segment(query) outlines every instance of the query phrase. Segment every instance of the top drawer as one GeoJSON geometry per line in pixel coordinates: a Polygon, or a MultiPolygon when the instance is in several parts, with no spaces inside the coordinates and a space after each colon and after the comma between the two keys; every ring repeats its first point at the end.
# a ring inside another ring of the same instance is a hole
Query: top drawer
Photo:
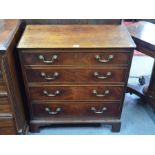
{"type": "Polygon", "coordinates": [[[28,49],[24,50],[21,50],[20,56],[21,62],[25,65],[46,65],[59,66],[64,65],[68,66],[77,65],[110,65],[127,66],[130,60],[130,57],[131,51],[126,49],[48,49],[41,49],[37,50],[33,49],[28,49]]]}

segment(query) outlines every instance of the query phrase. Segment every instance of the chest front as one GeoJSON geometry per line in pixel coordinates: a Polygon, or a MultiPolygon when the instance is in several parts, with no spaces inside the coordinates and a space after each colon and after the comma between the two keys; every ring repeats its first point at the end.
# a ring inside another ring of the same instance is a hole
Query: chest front
{"type": "Polygon", "coordinates": [[[18,49],[22,71],[24,79],[26,93],[30,110],[30,125],[31,131],[36,131],[41,126],[60,123],[104,123],[113,125],[112,131],[119,131],[120,127],[120,119],[129,72],[133,51],[135,46],[131,38],[123,26],[103,25],[105,26],[83,25],[55,25],[51,26],[47,25],[31,25],[27,26],[23,35],[18,45],[18,49]]]}

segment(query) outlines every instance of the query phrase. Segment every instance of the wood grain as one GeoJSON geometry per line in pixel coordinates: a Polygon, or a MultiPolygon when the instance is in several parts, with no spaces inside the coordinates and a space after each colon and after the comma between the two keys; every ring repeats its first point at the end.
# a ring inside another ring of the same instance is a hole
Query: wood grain
{"type": "Polygon", "coordinates": [[[11,134],[15,135],[16,133],[16,129],[15,128],[13,119],[10,117],[0,117],[0,135],[13,135],[11,134]]]}
{"type": "Polygon", "coordinates": [[[52,120],[53,119],[57,119],[57,120],[61,119],[62,120],[68,118],[76,119],[83,118],[87,118],[89,117],[90,119],[94,118],[98,119],[96,118],[114,117],[118,117],[119,115],[119,108],[120,104],[119,103],[111,102],[107,103],[99,102],[75,102],[77,103],[71,102],[62,102],[64,103],[59,102],[55,102],[55,103],[34,104],[32,105],[33,113],[33,118],[36,118],[43,117],[41,118],[48,117],[52,120]],[[48,107],[51,111],[56,111],[57,108],[61,108],[61,111],[55,115],[51,115],[47,113],[44,109],[48,107]],[[106,108],[108,109],[101,114],[99,114],[93,113],[95,112],[90,109],[93,107],[97,108],[96,109],[96,111],[102,111],[102,108],[106,108]]]}
{"type": "Polygon", "coordinates": [[[22,36],[19,42],[18,47],[19,48],[133,48],[136,46],[135,45],[126,29],[123,25],[70,25],[40,25],[27,25],[23,35],[22,36]]]}
{"type": "Polygon", "coordinates": [[[131,49],[79,49],[44,49],[38,50],[40,49],[35,50],[29,49],[31,50],[21,50],[20,53],[21,61],[25,66],[29,65],[31,66],[35,65],[56,66],[61,65],[65,66],[65,65],[69,66],[84,65],[90,66],[91,65],[105,66],[105,65],[124,66],[128,66],[129,60],[131,53],[131,49]],[[44,63],[42,59],[41,61],[39,58],[40,55],[44,56],[45,60],[51,60],[54,55],[57,55],[57,61],[56,59],[53,63],[49,64],[44,63]],[[109,56],[112,55],[113,55],[114,58],[106,63],[102,63],[100,62],[96,59],[96,55],[99,55],[101,60],[108,60],[109,56]]]}
{"type": "Polygon", "coordinates": [[[115,67],[84,67],[73,67],[75,68],[69,67],[49,67],[51,68],[45,67],[35,67],[31,69],[26,69],[26,74],[28,82],[32,83],[33,82],[40,82],[44,83],[46,82],[50,84],[54,84],[71,83],[69,84],[76,83],[116,83],[121,82],[119,83],[124,83],[127,71],[127,68],[115,67]],[[98,72],[98,76],[93,75],[98,72]],[[54,76],[57,72],[58,74],[58,76],[54,76]],[[105,77],[104,79],[100,79],[100,77],[105,77]],[[111,73],[111,75],[108,75],[108,73],[111,73]],[[45,76],[42,75],[44,72],[45,76]],[[49,79],[51,78],[56,78],[54,79],[49,79]]]}
{"type": "Polygon", "coordinates": [[[0,53],[4,53],[8,48],[14,36],[14,35],[18,29],[18,28],[20,24],[20,20],[14,19],[1,19],[0,22],[0,53]]]}
{"type": "Polygon", "coordinates": [[[0,116],[2,112],[3,113],[11,113],[8,115],[12,115],[12,111],[11,106],[9,102],[8,98],[2,98],[4,99],[0,98],[0,116]]]}
{"type": "Polygon", "coordinates": [[[1,83],[0,86],[0,98],[3,98],[4,96],[4,98],[8,96],[7,88],[5,84],[6,83],[1,83]]]}
{"type": "Polygon", "coordinates": [[[47,25],[27,25],[22,37],[18,45],[18,51],[27,95],[30,112],[30,131],[37,132],[41,126],[59,123],[104,123],[112,125],[112,131],[120,131],[120,118],[125,94],[125,90],[129,73],[133,51],[135,46],[129,34],[123,25],[47,25]],[[92,75],[96,70],[100,74],[106,74],[110,69],[113,73],[111,78],[107,78],[103,83],[92,75]],[[53,81],[47,81],[40,76],[41,72],[45,72],[49,76],[54,72],[59,72],[59,77],[53,81]],[[54,116],[52,116],[44,109],[48,107],[54,112],[58,108],[62,108],[62,114],[61,112],[54,116]],[[95,113],[91,109],[92,105],[100,113],[103,107],[106,106],[108,110],[102,116],[95,113]],[[53,96],[56,91],[59,90],[60,94],[53,96]],[[104,96],[105,91],[110,93],[104,96]],[[98,95],[92,93],[96,90],[98,95]],[[53,56],[58,59],[52,60],[53,56]]]}
{"type": "Polygon", "coordinates": [[[113,86],[95,85],[94,86],[88,85],[69,86],[60,85],[62,86],[55,86],[31,87],[29,88],[30,92],[31,100],[40,100],[61,101],[68,100],[72,101],[74,100],[79,101],[84,100],[93,101],[97,100],[95,101],[120,101],[122,98],[122,94],[124,90],[124,87],[122,86],[113,86]],[[48,97],[48,96],[43,94],[44,89],[45,90],[49,92],[47,93],[51,93],[54,94],[56,90],[60,90],[60,94],[54,97],[48,97]],[[93,90],[97,90],[98,94],[105,94],[103,93],[107,90],[109,90],[109,94],[104,97],[97,97],[93,94],[93,90]]]}
{"type": "Polygon", "coordinates": [[[23,102],[21,94],[21,91],[19,87],[19,82],[16,65],[16,56],[16,52],[15,48],[20,37],[22,32],[22,25],[20,20],[7,20],[3,19],[5,20],[0,20],[0,71],[2,71],[3,76],[2,74],[3,79],[1,80],[0,81],[0,128],[1,126],[0,133],[3,134],[11,133],[14,134],[24,134],[25,132],[26,123],[25,116],[23,108],[23,102]],[[6,121],[1,121],[1,119],[4,120],[12,121],[12,123],[10,123],[10,126],[4,126],[5,122],[6,121]],[[1,101],[5,99],[8,101],[1,101]],[[12,118],[8,118],[9,115],[12,118]]]}

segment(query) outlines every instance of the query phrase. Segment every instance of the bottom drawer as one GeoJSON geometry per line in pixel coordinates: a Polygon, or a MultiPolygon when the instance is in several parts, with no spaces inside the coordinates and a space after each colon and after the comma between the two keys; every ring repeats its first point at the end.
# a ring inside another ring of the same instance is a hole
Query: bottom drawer
{"type": "Polygon", "coordinates": [[[2,119],[0,116],[0,135],[5,135],[16,134],[16,130],[14,126],[14,122],[12,118],[6,118],[2,117],[2,119]]]}
{"type": "Polygon", "coordinates": [[[94,118],[111,117],[115,117],[119,116],[120,110],[120,103],[114,102],[114,103],[92,102],[93,103],[89,102],[62,102],[64,103],[58,102],[53,102],[55,103],[51,103],[41,104],[43,103],[36,104],[32,104],[33,117],[35,118],[40,117],[59,118],[63,119],[64,118],[74,118],[72,117],[79,118],[83,118],[87,117],[94,118]]]}

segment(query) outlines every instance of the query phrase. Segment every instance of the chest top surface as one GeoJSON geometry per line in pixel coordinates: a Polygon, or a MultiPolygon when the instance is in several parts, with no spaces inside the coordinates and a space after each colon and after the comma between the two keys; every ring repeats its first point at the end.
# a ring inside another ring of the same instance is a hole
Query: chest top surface
{"type": "Polygon", "coordinates": [[[126,28],[122,25],[27,25],[23,34],[18,44],[17,48],[135,48],[135,45],[131,37],[126,28]]]}

